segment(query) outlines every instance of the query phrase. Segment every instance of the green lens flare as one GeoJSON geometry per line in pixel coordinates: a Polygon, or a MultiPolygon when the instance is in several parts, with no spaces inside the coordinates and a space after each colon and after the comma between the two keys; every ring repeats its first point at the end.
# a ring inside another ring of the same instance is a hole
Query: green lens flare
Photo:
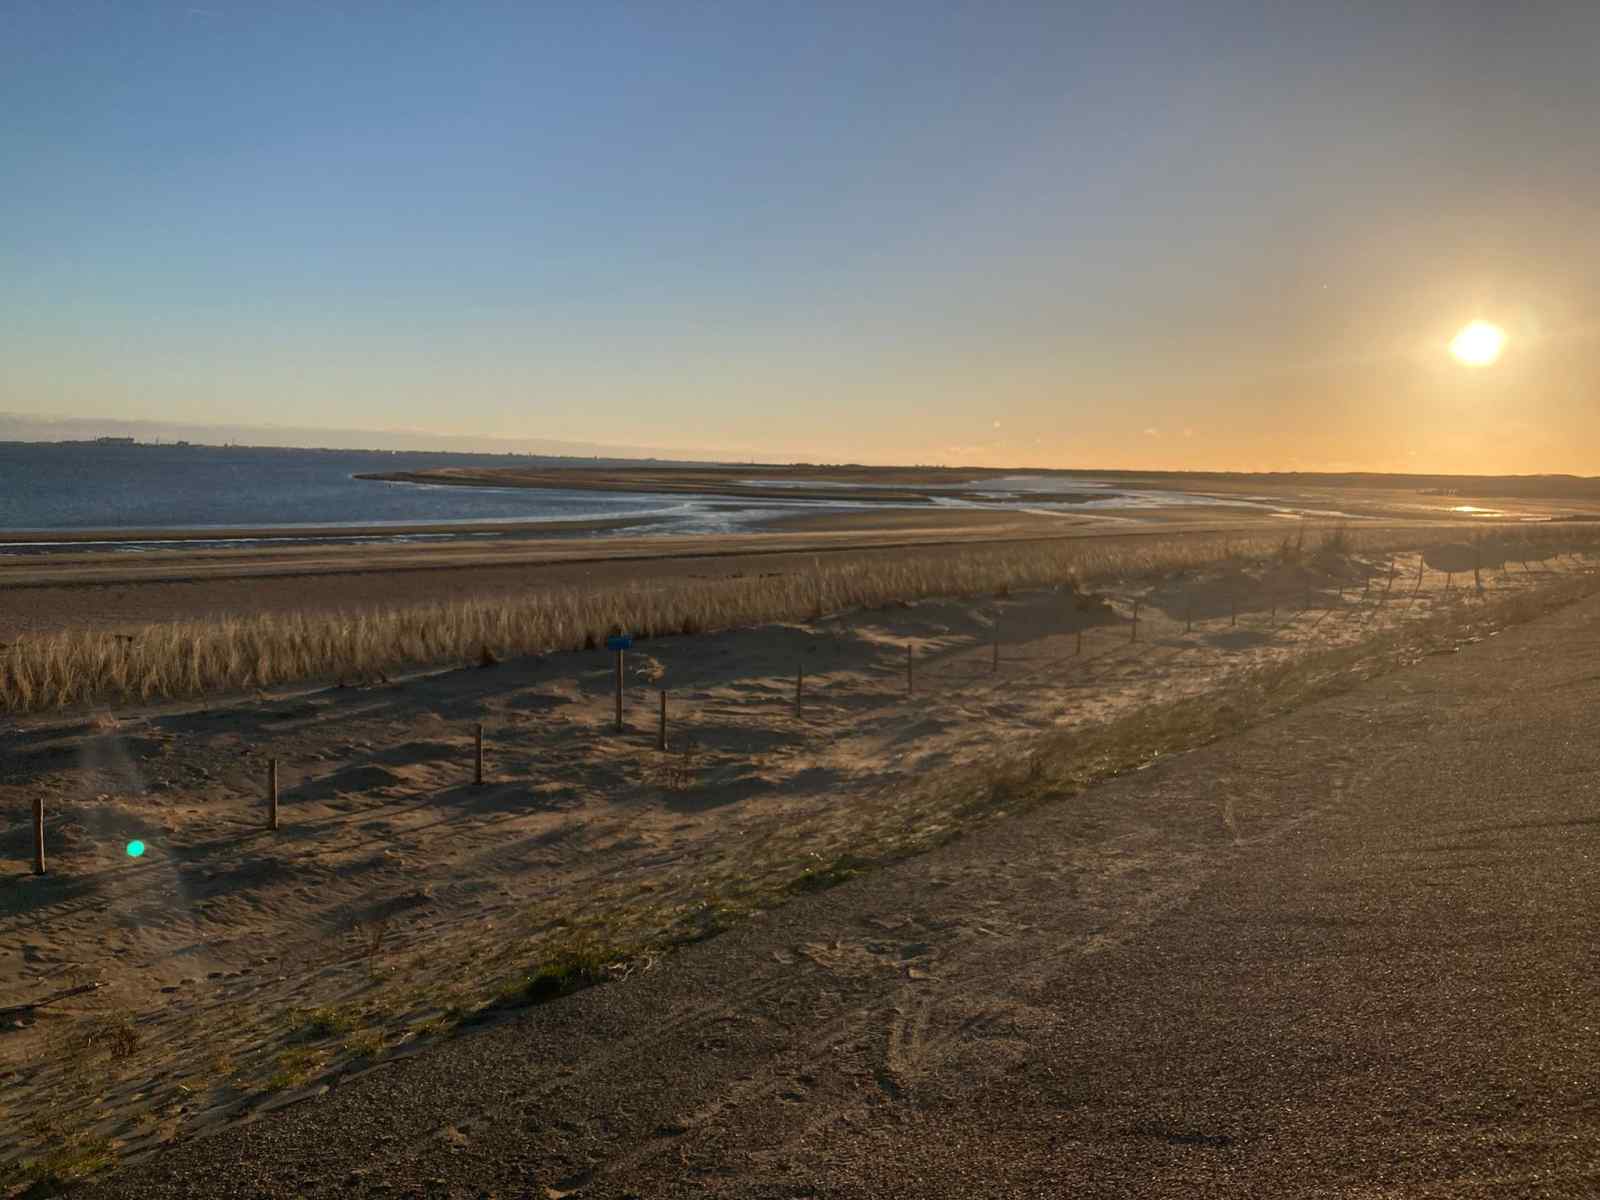
{"type": "Polygon", "coordinates": [[[137,858],[143,855],[146,849],[145,843],[139,840],[134,840],[127,843],[126,852],[131,858],[137,858]]]}

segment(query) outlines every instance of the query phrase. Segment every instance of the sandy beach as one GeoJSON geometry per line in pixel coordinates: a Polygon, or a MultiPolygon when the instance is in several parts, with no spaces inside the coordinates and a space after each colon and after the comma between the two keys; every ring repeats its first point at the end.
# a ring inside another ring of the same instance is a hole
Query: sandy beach
{"type": "Polygon", "coordinates": [[[1589,566],[1574,554],[1486,569],[1481,594],[1411,552],[1360,552],[1339,530],[1354,523],[1362,538],[1460,543],[1483,525],[1434,508],[1418,520],[1287,517],[1257,508],[1194,503],[1090,513],[940,506],[784,514],[745,534],[686,536],[549,527],[365,531],[336,528],[225,545],[203,530],[129,553],[84,540],[60,552],[0,556],[0,643],[61,630],[108,630],[134,639],[150,623],[269,614],[348,614],[437,601],[516,598],[563,589],[665,590],[682,582],[807,578],[822,564],[961,564],[983,548],[1054,553],[1076,542],[1136,559],[1141,544],[1208,546],[1198,564],[1025,592],[940,597],[636,643],[626,662],[623,730],[615,730],[614,660],[602,650],[549,652],[321,679],[187,701],[121,703],[8,718],[0,791],[0,1007],[17,1013],[0,1032],[0,1163],[31,1148],[89,1136],[122,1157],[257,1116],[393,1056],[413,1054],[477,1015],[517,973],[579,927],[643,970],[660,947],[707,935],[859,864],[900,856],[994,813],[971,798],[972,774],[1012,768],[1045,736],[1100,730],[1189,701],[1212,703],[1242,681],[1360,647],[1387,647],[1437,619],[1466,630],[1493,606],[1584,583],[1589,566]],[[49,873],[31,875],[31,803],[45,801],[49,873]],[[264,829],[268,763],[277,763],[283,827],[264,829]],[[473,783],[477,730],[485,740],[485,782],[473,783]],[[1223,561],[1230,538],[1257,556],[1223,561]],[[1286,538],[1297,566],[1274,557],[1286,538]]]}
{"type": "MultiPolygon", "coordinates": [[[[1353,559],[1302,588],[1272,574],[1135,582],[1102,600],[1054,591],[967,601],[936,601],[693,638],[649,639],[628,656],[625,731],[613,731],[613,663],[605,652],[548,655],[343,688],[283,689],[241,702],[162,705],[12,723],[0,796],[5,885],[0,913],[0,1007],[92,985],[94,990],[30,1012],[0,1037],[6,1138],[1,1157],[50,1134],[21,1118],[45,1110],[131,1154],[278,1106],[391,1053],[410,1053],[471,1011],[561,926],[600,920],[616,939],[674,936],[734,918],[782,880],[885,853],[962,821],[967,800],[922,784],[1021,753],[1041,733],[1100,727],[1138,709],[1214,693],[1253,670],[1376,639],[1440,613],[1470,614],[1485,601],[1407,558],[1385,584],[1384,564],[1353,559]],[[52,873],[27,875],[29,801],[46,797],[52,873]],[[279,761],[283,830],[263,831],[267,759],[279,761]],[[474,730],[485,729],[486,784],[472,786],[474,730]],[[657,748],[660,691],[669,693],[668,750],[657,748]],[[1132,628],[1128,595],[1141,599],[1140,626],[1132,628]],[[104,1055],[123,1041],[138,1053],[104,1055]]],[[[1495,573],[1486,595],[1503,599],[1582,574],[1574,561],[1495,573]]]]}

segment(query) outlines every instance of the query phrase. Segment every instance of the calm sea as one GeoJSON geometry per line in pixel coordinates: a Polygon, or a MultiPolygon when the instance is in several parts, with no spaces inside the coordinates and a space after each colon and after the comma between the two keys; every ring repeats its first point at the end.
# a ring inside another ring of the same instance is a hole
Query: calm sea
{"type": "MultiPolygon", "coordinates": [[[[132,550],[156,543],[153,539],[116,538],[116,531],[217,530],[219,542],[231,531],[319,526],[364,526],[639,518],[639,525],[617,532],[710,533],[731,531],[796,508],[848,509],[863,505],[845,501],[764,500],[757,503],[681,495],[631,495],[589,491],[413,485],[356,479],[358,473],[424,470],[433,467],[621,464],[626,460],[571,460],[527,456],[461,455],[397,452],[58,443],[0,443],[0,553],[50,553],[49,544],[6,545],[5,532],[107,531],[113,543],[132,550]]],[[[1020,475],[990,481],[977,497],[934,501],[941,504],[983,504],[992,487],[994,501],[1037,511],[1080,511],[1104,507],[1132,508],[1203,503],[1277,510],[1267,498],[1217,500],[1173,491],[1132,488],[1078,479],[1068,485],[1072,490],[1105,488],[1106,498],[1066,504],[1052,503],[1048,493],[1062,488],[1061,478],[1020,475]]]]}
{"type": "Polygon", "coordinates": [[[510,456],[302,450],[298,449],[0,443],[0,531],[228,529],[330,525],[363,525],[569,519],[688,512],[695,506],[678,498],[524,489],[487,489],[395,484],[355,479],[356,473],[419,470],[440,466],[525,466],[573,461],[510,456]]]}

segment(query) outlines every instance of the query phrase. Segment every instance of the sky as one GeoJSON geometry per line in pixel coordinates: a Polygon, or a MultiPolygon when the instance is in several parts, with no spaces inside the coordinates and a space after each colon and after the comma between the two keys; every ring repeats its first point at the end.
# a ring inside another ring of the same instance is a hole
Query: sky
{"type": "Polygon", "coordinates": [[[0,411],[61,417],[436,434],[483,443],[533,438],[790,460],[1123,468],[1600,473],[1595,411],[1600,370],[1600,165],[1593,125],[1600,108],[1600,4],[1440,4],[610,4],[0,0],[0,411]],[[1463,367],[1444,348],[1471,319],[1496,322],[1510,339],[1493,367],[1463,367]]]}

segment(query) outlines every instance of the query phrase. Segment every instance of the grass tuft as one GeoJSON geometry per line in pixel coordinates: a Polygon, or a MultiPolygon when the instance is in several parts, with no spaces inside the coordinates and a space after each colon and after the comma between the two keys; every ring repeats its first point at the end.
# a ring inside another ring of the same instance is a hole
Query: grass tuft
{"type": "Polygon", "coordinates": [[[343,1047],[357,1057],[366,1058],[376,1056],[384,1048],[385,1040],[381,1031],[374,1029],[367,1029],[352,1034],[345,1039],[343,1047]]]}
{"type": "Polygon", "coordinates": [[[855,855],[844,854],[825,864],[821,863],[809,866],[787,884],[785,890],[794,894],[809,894],[831,889],[860,874],[874,864],[855,855]]]}
{"type": "Polygon", "coordinates": [[[634,952],[590,930],[570,930],[564,939],[545,948],[545,956],[529,974],[502,989],[498,999],[503,1006],[529,1005],[547,1002],[605,981],[634,952]]]}
{"type": "Polygon", "coordinates": [[[112,1165],[116,1158],[110,1141],[102,1137],[76,1135],[61,1138],[35,1158],[22,1160],[10,1168],[9,1173],[0,1174],[0,1190],[9,1192],[16,1188],[26,1198],[52,1196],[68,1189],[112,1165]]]}
{"type": "Polygon", "coordinates": [[[330,1006],[325,1006],[299,1013],[295,1020],[294,1032],[306,1037],[329,1037],[347,1034],[356,1029],[359,1023],[358,1014],[353,1011],[330,1006]]]}
{"type": "Polygon", "coordinates": [[[278,1058],[276,1071],[265,1081],[265,1089],[274,1093],[304,1084],[323,1064],[323,1055],[317,1050],[302,1047],[284,1051],[278,1058]]]}

